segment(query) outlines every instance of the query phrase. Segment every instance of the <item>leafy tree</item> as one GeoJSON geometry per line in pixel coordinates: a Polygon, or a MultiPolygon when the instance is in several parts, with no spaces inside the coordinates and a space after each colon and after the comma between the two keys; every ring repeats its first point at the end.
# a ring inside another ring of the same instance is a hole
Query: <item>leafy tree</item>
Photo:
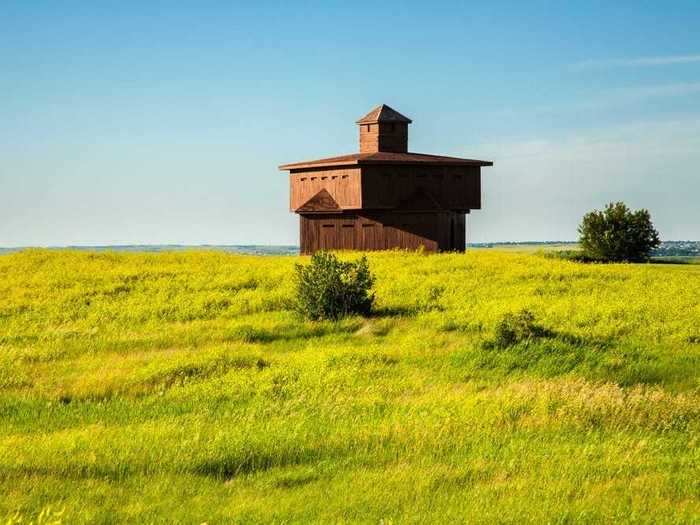
{"type": "Polygon", "coordinates": [[[374,295],[370,291],[374,281],[365,255],[356,262],[344,262],[329,252],[319,252],[313,255],[309,265],[296,265],[296,276],[297,292],[296,309],[302,316],[312,320],[330,319],[334,320],[350,314],[369,315],[374,301],[374,295]]]}
{"type": "Polygon", "coordinates": [[[648,260],[652,250],[660,245],[659,235],[652,223],[649,211],[644,208],[633,212],[622,202],[608,204],[603,211],[594,210],[585,215],[578,229],[582,249],[586,257],[597,260],[616,262],[628,261],[633,262],[648,260]]]}

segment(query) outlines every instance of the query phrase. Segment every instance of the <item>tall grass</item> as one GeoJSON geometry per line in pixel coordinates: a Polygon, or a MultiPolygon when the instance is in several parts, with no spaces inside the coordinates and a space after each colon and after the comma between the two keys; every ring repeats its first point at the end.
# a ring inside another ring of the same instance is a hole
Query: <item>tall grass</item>
{"type": "Polygon", "coordinates": [[[32,521],[51,508],[64,523],[155,522],[533,522],[695,522],[700,520],[700,382],[700,265],[587,265],[511,252],[476,251],[466,254],[428,256],[398,252],[369,254],[370,267],[377,277],[375,317],[313,323],[299,320],[292,311],[294,258],[241,256],[199,251],[157,254],[84,253],[32,250],[0,256],[0,519],[32,521]],[[517,340],[504,347],[491,344],[504,317],[527,309],[546,336],[517,340]]]}

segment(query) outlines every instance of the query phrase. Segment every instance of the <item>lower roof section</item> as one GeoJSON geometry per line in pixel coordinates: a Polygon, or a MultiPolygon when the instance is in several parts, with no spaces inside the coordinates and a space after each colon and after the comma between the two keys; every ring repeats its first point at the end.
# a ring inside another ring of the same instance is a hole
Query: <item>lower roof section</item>
{"type": "Polygon", "coordinates": [[[375,152],[373,153],[359,153],[308,161],[286,164],[279,166],[279,170],[302,170],[308,168],[331,167],[360,165],[385,164],[443,165],[458,166],[492,166],[494,162],[488,161],[417,153],[375,152]]]}

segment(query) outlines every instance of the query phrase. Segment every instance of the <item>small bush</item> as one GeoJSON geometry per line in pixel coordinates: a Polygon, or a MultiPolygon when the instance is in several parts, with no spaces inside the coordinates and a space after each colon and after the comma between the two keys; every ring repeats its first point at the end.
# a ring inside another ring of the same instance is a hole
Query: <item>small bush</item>
{"type": "Polygon", "coordinates": [[[543,328],[535,323],[535,316],[530,310],[522,310],[517,313],[508,313],[500,320],[496,326],[495,335],[493,346],[499,348],[507,348],[523,342],[547,335],[547,331],[543,328]]]}
{"type": "Polygon", "coordinates": [[[585,263],[589,263],[600,262],[600,260],[592,258],[584,253],[582,250],[558,250],[554,251],[548,251],[543,253],[543,257],[550,259],[561,259],[576,262],[585,263]]]}
{"type": "Polygon", "coordinates": [[[644,208],[633,212],[622,202],[608,204],[603,211],[595,210],[585,215],[578,229],[580,236],[580,242],[584,255],[591,259],[612,262],[637,262],[647,260],[653,250],[660,245],[659,235],[652,223],[649,211],[644,208]]]}
{"type": "Polygon", "coordinates": [[[311,320],[319,320],[326,319],[335,320],[350,314],[369,315],[375,298],[370,289],[374,282],[367,260],[364,256],[356,262],[343,262],[334,255],[326,252],[319,252],[313,255],[309,265],[296,265],[296,278],[297,292],[296,309],[299,314],[311,320]]]}

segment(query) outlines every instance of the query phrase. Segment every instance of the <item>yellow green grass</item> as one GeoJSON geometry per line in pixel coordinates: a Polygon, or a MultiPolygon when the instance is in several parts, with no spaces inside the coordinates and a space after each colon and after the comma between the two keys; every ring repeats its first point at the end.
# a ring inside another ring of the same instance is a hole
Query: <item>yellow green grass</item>
{"type": "Polygon", "coordinates": [[[298,320],[290,310],[294,257],[257,257],[198,251],[154,254],[129,254],[31,250],[0,257],[0,522],[37,519],[41,511],[67,523],[156,522],[282,522],[445,523],[452,522],[557,523],[582,522],[689,523],[700,521],[700,381],[700,265],[586,265],[522,253],[482,250],[460,255],[369,254],[370,265],[377,277],[377,315],[316,324],[298,320]],[[530,308],[549,336],[504,350],[488,346],[495,326],[504,314],[530,308]]]}

